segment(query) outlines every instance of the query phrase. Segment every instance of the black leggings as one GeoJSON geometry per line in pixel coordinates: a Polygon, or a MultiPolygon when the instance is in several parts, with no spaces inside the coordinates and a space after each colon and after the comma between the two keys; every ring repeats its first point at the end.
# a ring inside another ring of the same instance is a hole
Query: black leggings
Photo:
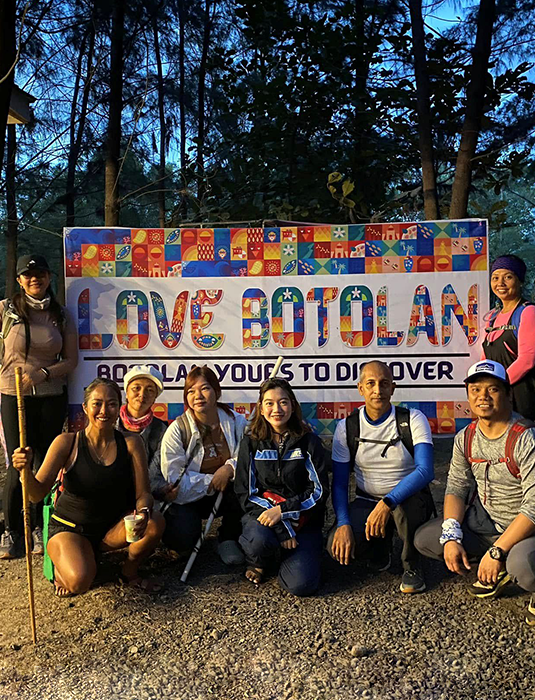
{"type": "MultiPolygon", "coordinates": [[[[67,403],[67,396],[66,392],[60,395],[52,396],[25,396],[27,443],[34,451],[34,471],[38,470],[42,463],[49,447],[54,438],[61,433],[66,415],[67,403]]],[[[22,532],[23,527],[21,515],[22,507],[22,489],[19,477],[19,472],[11,466],[11,459],[14,451],[19,445],[19,434],[17,404],[16,396],[1,394],[1,414],[9,461],[3,495],[3,504],[5,527],[11,530],[22,532]]],[[[33,527],[42,527],[42,502],[32,512],[33,527]]]]}

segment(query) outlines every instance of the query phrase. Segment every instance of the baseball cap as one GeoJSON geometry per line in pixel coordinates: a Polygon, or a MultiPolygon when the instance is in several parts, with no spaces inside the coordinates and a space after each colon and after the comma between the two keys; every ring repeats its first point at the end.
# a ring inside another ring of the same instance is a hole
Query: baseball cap
{"type": "Polygon", "coordinates": [[[18,258],[16,270],[16,277],[31,270],[42,270],[50,272],[50,269],[46,260],[42,255],[25,255],[18,258]]]}
{"type": "Polygon", "coordinates": [[[163,380],[163,376],[157,369],[152,366],[146,365],[136,365],[125,374],[124,379],[124,390],[126,391],[130,382],[137,378],[144,377],[152,380],[158,389],[158,395],[160,395],[164,389],[163,380]]]}
{"type": "Polygon", "coordinates": [[[509,380],[505,369],[503,365],[494,361],[485,359],[475,363],[468,370],[464,383],[466,384],[471,382],[482,376],[489,376],[494,377],[509,385],[509,380]]]}

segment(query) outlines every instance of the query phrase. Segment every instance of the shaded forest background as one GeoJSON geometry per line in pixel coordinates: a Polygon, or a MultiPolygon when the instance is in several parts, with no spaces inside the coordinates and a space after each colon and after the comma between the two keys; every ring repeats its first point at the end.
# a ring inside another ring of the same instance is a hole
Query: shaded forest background
{"type": "Polygon", "coordinates": [[[63,226],[179,227],[187,224],[258,225],[272,219],[329,223],[483,217],[491,221],[491,255],[516,251],[534,266],[535,174],[535,72],[535,1],[482,0],[478,3],[405,0],[149,0],[128,3],[123,0],[1,0],[0,9],[0,218],[2,227],[0,284],[13,292],[15,256],[31,251],[44,252],[55,269],[60,270],[63,226]],[[3,129],[12,82],[36,98],[30,124],[3,129]]]}

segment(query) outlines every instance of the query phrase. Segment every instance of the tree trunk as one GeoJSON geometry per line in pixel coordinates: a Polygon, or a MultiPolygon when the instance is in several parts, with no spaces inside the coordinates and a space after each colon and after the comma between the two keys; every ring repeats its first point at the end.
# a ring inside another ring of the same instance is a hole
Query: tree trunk
{"type": "Polygon", "coordinates": [[[18,218],[16,202],[15,167],[16,167],[16,128],[14,123],[7,126],[7,152],[6,175],[6,194],[7,216],[6,241],[6,284],[5,289],[6,297],[10,298],[16,292],[16,272],[17,250],[18,224],[18,218]]]}
{"type": "Polygon", "coordinates": [[[422,0],[409,0],[413,42],[414,62],[417,96],[418,130],[422,175],[424,207],[424,213],[426,220],[435,220],[439,218],[439,208],[436,183],[430,103],[430,88],[425,45],[425,36],[422,12],[422,0]]]}
{"type": "Polygon", "coordinates": [[[14,82],[14,67],[11,71],[16,55],[16,36],[15,32],[16,18],[16,9],[15,0],[1,0],[0,5],[0,81],[0,125],[0,174],[2,169],[4,158],[6,128],[12,89],[14,82]]]}
{"type": "Polygon", "coordinates": [[[153,26],[155,57],[157,65],[158,87],[158,107],[160,127],[160,136],[158,178],[158,198],[159,226],[165,229],[166,217],[165,197],[166,153],[166,128],[164,104],[164,85],[162,65],[156,14],[153,19],[153,26]]]}
{"type": "Polygon", "coordinates": [[[109,117],[106,150],[105,177],[105,226],[119,226],[119,206],[118,185],[121,130],[123,74],[123,46],[124,24],[124,0],[114,0],[112,22],[111,41],[110,80],[109,117]]]}
{"type": "Polygon", "coordinates": [[[210,10],[210,0],[205,0],[204,21],[201,59],[199,68],[198,91],[198,122],[197,145],[197,154],[196,165],[198,184],[197,193],[199,208],[202,207],[204,198],[206,191],[206,185],[204,165],[205,131],[205,120],[204,116],[205,104],[205,96],[207,61],[210,38],[211,25],[210,10]]]}
{"type": "Polygon", "coordinates": [[[495,16],[495,0],[481,0],[478,13],[476,41],[473,51],[473,60],[466,99],[466,111],[456,165],[449,216],[450,219],[466,218],[467,214],[469,193],[471,184],[472,165],[476,150],[483,113],[486,82],[495,16]]]}

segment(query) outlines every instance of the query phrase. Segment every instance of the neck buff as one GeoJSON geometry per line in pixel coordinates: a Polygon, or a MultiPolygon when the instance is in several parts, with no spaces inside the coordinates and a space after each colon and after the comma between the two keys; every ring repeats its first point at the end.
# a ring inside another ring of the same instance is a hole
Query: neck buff
{"type": "Polygon", "coordinates": [[[41,300],[35,298],[25,293],[25,299],[27,303],[32,309],[37,310],[44,310],[48,309],[50,304],[51,298],[48,294],[41,300]]]}
{"type": "Polygon", "coordinates": [[[141,432],[150,425],[153,419],[153,413],[152,409],[145,415],[140,418],[132,417],[127,411],[127,406],[123,404],[120,408],[120,417],[125,428],[130,431],[135,432],[141,432]]]}

